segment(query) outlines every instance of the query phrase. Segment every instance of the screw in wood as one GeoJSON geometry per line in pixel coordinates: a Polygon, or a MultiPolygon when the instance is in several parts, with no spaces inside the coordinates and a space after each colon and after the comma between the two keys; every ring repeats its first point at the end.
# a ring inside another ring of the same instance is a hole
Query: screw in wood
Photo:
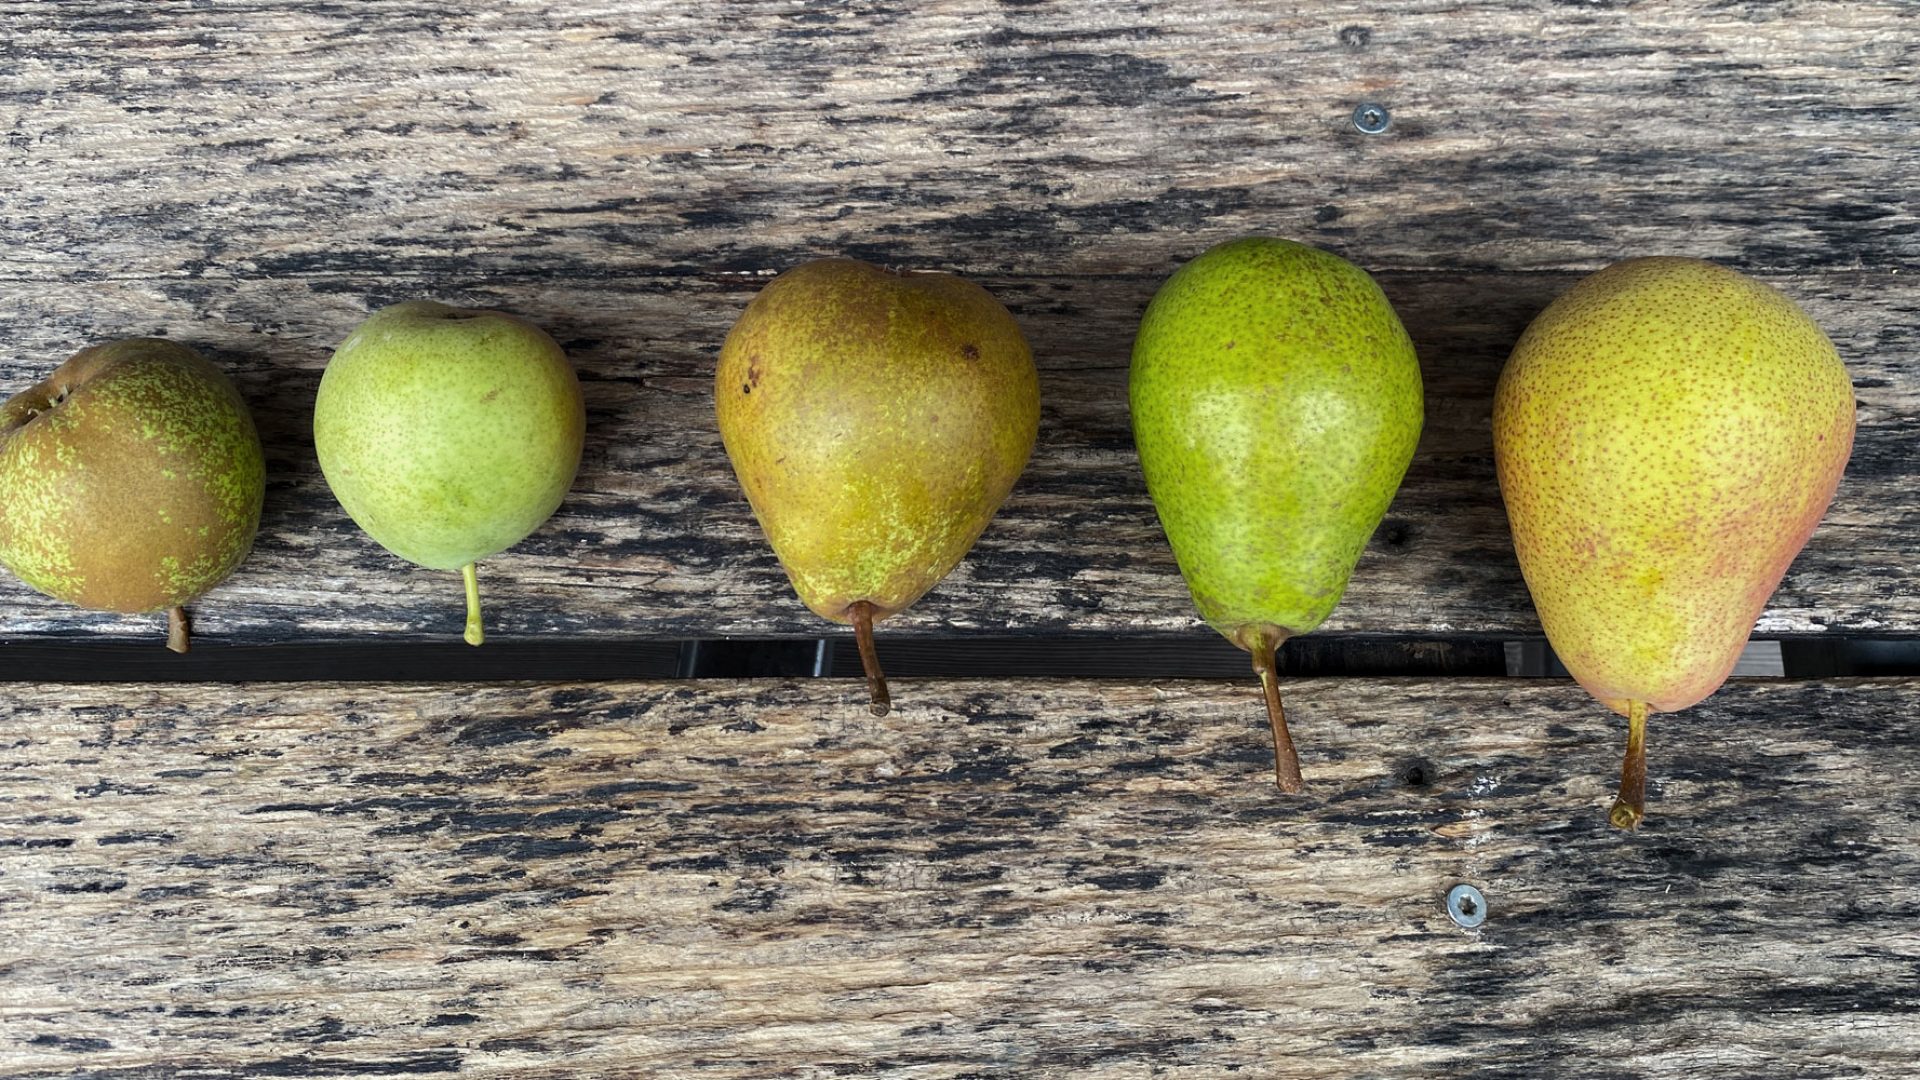
{"type": "Polygon", "coordinates": [[[1487,908],[1484,896],[1477,888],[1468,884],[1457,884],[1446,895],[1446,908],[1450,916],[1457,925],[1471,929],[1479,926],[1486,920],[1487,908]]]}
{"type": "Polygon", "coordinates": [[[1386,132],[1391,121],[1391,115],[1385,106],[1370,102],[1365,102],[1357,105],[1352,114],[1352,124],[1362,134],[1375,135],[1386,132]]]}

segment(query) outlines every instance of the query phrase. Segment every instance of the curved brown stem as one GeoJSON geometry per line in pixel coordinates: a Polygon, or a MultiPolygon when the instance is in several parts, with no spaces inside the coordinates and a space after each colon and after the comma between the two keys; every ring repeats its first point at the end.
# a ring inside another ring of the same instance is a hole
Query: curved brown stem
{"type": "Polygon", "coordinates": [[[167,648],[177,653],[184,654],[190,650],[190,624],[184,607],[176,605],[168,609],[168,627],[167,648]]]}
{"type": "Polygon", "coordinates": [[[1643,701],[1629,701],[1629,733],[1618,794],[1609,814],[1610,824],[1625,831],[1635,829],[1644,818],[1646,778],[1645,731],[1649,705],[1643,701]]]}
{"type": "Polygon", "coordinates": [[[863,600],[854,603],[850,610],[854,625],[857,645],[867,680],[871,700],[870,711],[876,717],[886,716],[890,711],[890,695],[885,676],[880,666],[872,635],[874,605],[863,600]]]}
{"type": "Polygon", "coordinates": [[[1277,651],[1279,644],[1272,634],[1262,631],[1253,635],[1250,645],[1253,666],[1260,678],[1268,712],[1274,747],[1276,784],[1281,791],[1288,794],[1303,793],[1304,785],[1296,750],[1291,739],[1277,682],[1277,651]]]}

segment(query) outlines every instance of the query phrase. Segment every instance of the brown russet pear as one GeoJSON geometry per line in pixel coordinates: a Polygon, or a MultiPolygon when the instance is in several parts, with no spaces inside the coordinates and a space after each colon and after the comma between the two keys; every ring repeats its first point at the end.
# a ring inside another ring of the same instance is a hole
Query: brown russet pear
{"type": "Polygon", "coordinates": [[[129,613],[167,610],[170,649],[188,651],[185,605],[228,577],[250,552],[263,505],[265,469],[262,447],[249,411],[230,380],[219,368],[190,348],[162,339],[136,337],[86,348],[0,407],[0,561],[35,590],[86,608],[129,613]]]}
{"type": "Polygon", "coordinates": [[[946,273],[896,272],[851,259],[833,258],[808,262],[775,278],[754,298],[727,337],[719,358],[715,390],[718,423],[725,447],[753,510],[800,598],[817,614],[855,628],[876,715],[885,715],[890,697],[872,643],[872,624],[908,607],[950,572],[971,547],[1006,497],[1030,456],[1039,422],[1038,384],[1030,350],[1012,316],[981,287],[946,273]]]}
{"type": "Polygon", "coordinates": [[[1627,753],[1611,822],[1632,829],[1644,818],[1646,716],[1688,708],[1714,692],[1729,675],[1767,601],[1830,504],[1852,447],[1855,405],[1850,380],[1833,346],[1814,322],[1780,291],[1726,268],[1687,257],[1624,260],[1584,279],[1546,308],[1519,340],[1499,380],[1493,415],[1495,459],[1520,565],[1551,646],[1582,687],[1629,722],[1627,753]]]}

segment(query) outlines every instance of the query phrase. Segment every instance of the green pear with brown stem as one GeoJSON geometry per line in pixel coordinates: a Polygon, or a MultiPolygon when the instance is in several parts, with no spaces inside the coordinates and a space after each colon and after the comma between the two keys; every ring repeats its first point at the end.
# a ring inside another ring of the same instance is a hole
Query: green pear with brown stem
{"type": "Polygon", "coordinates": [[[1499,380],[1493,414],[1495,459],[1519,562],[1549,642],[1581,687],[1629,721],[1628,745],[1611,822],[1632,829],[1645,817],[1647,715],[1684,709],[1712,694],[1729,675],[1766,603],[1831,502],[1852,446],[1855,407],[1850,380],[1831,342],[1791,300],[1770,286],[1700,259],[1662,257],[1626,260],[1587,277],[1544,309],[1519,340],[1499,380]]]}
{"type": "Polygon", "coordinates": [[[1026,342],[1011,315],[981,287],[947,273],[888,271],[855,259],[833,258],[806,263],[775,278],[751,302],[721,347],[715,386],[716,413],[725,448],[751,507],[800,598],[814,613],[854,627],[876,716],[886,714],[890,698],[872,641],[873,624],[910,606],[958,565],[1001,505],[1031,454],[1039,419],[1037,375],[1026,342]]]}
{"type": "Polygon", "coordinates": [[[1147,487],[1199,612],[1209,625],[1250,654],[1262,684],[1274,743],[1276,782],[1287,793],[1303,791],[1303,781],[1279,694],[1276,651],[1284,640],[1319,627],[1340,600],[1367,541],[1381,521],[1410,463],[1423,423],[1422,381],[1414,348],[1387,298],[1365,271],[1327,252],[1290,241],[1254,236],[1216,246],[1184,265],[1164,283],[1147,308],[1134,345],[1129,391],[1135,439],[1147,487]]]}
{"type": "Polygon", "coordinates": [[[225,373],[193,350],[163,339],[135,338],[86,348],[0,408],[0,561],[34,589],[82,607],[119,612],[168,611],[170,648],[182,653],[189,649],[185,605],[228,577],[249,554],[259,523],[264,493],[264,454],[249,411],[225,373]]]}

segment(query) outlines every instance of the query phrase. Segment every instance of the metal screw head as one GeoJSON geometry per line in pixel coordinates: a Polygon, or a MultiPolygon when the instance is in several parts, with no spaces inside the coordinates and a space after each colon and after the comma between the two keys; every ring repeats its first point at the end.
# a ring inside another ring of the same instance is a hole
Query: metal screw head
{"type": "Polygon", "coordinates": [[[1481,891],[1469,884],[1460,884],[1453,887],[1446,896],[1446,910],[1455,923],[1464,928],[1478,927],[1485,921],[1487,913],[1486,901],[1481,891]]]}
{"type": "Polygon", "coordinates": [[[1391,119],[1390,113],[1385,106],[1370,102],[1365,102],[1357,105],[1352,114],[1352,122],[1354,127],[1363,134],[1374,135],[1383,133],[1388,129],[1391,119]]]}

